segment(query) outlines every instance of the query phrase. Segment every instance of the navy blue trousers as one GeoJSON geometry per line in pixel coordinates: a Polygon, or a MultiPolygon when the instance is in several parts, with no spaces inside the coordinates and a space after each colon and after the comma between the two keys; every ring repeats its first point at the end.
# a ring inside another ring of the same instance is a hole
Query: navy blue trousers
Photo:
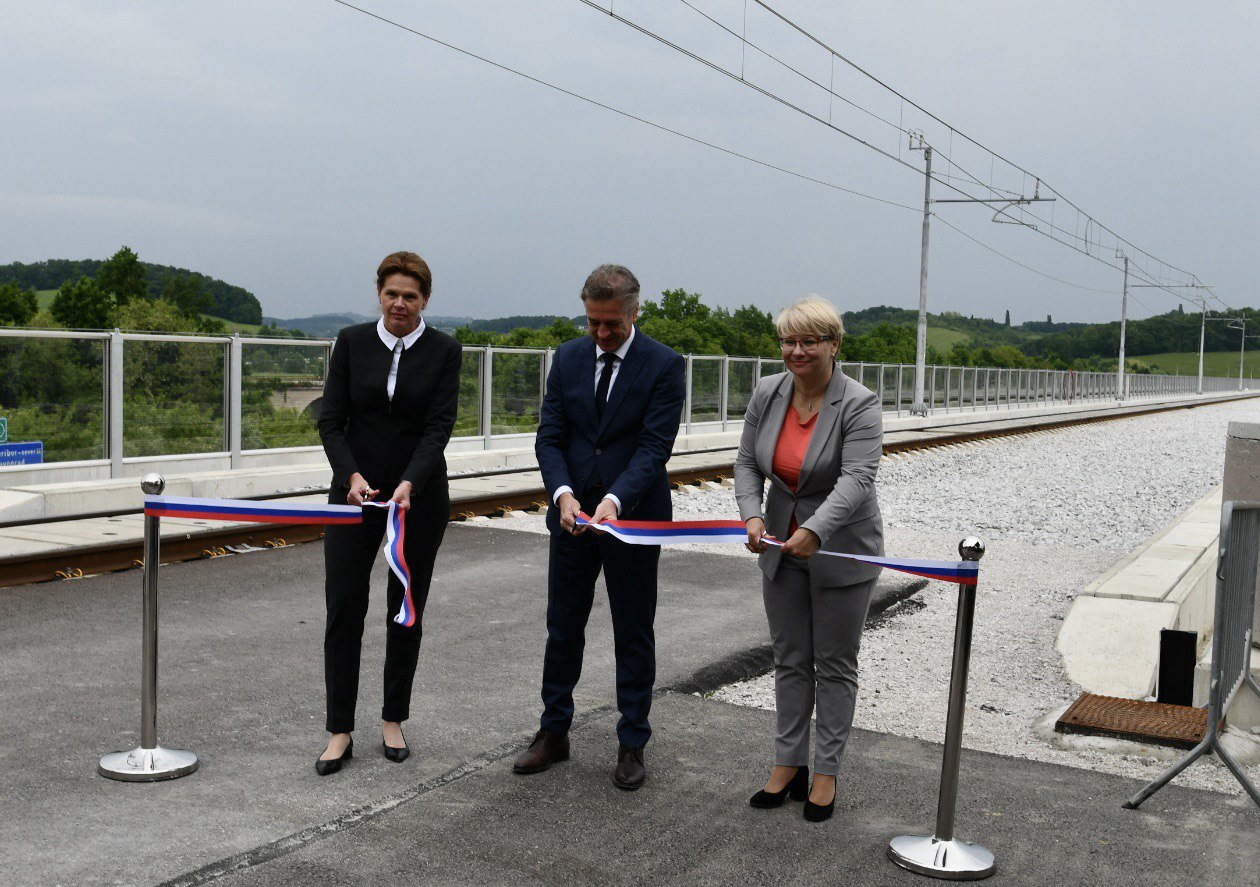
{"type": "MultiPolygon", "coordinates": [[[[602,568],[609,599],[615,646],[617,703],[621,716],[616,728],[620,742],[629,747],[641,749],[652,735],[648,719],[655,676],[654,618],[657,600],[657,574],[660,546],[632,546],[589,530],[577,536],[564,532],[551,535],[548,582],[547,641],[543,672],[541,729],[561,736],[568,733],[574,714],[573,692],[580,678],[585,644],[585,630],[593,603],[595,584],[602,568]]],[[[583,496],[583,505],[588,514],[598,501],[588,503],[583,496]]]]}

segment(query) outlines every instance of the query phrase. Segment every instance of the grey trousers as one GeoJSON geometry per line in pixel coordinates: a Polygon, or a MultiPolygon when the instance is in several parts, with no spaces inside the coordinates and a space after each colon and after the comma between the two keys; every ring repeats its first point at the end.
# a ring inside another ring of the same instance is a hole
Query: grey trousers
{"type": "Polygon", "coordinates": [[[800,767],[808,765],[811,715],[817,709],[814,771],[824,775],[836,775],[852,724],[857,692],[858,653],[865,619],[876,580],[840,587],[819,587],[811,578],[808,560],[784,557],[773,581],[763,577],[763,597],[774,651],[777,718],[775,764],[800,767]]]}

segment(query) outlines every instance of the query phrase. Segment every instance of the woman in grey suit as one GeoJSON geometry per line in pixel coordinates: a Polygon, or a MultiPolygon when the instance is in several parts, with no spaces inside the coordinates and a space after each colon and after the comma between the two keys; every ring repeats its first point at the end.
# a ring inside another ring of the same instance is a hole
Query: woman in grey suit
{"type": "Polygon", "coordinates": [[[764,601],[774,650],[777,721],[774,768],[764,788],[749,799],[752,807],[780,807],[786,799],[807,800],[803,816],[812,822],[828,819],[833,811],[839,763],[850,731],[856,698],[858,653],[865,617],[880,567],[838,557],[818,556],[820,550],[883,556],[883,529],[874,484],[882,450],[882,408],[875,394],[841,373],[836,362],[844,330],[838,312],[828,301],[811,296],[782,311],[776,322],[787,372],[761,379],[748,405],[735,471],[735,494],[748,531],[748,549],[760,553],[764,601]],[[808,767],[811,713],[817,709],[813,784],[810,788],[808,767]],[[782,547],[768,545],[762,538],[767,535],[782,542],[782,547]]]}

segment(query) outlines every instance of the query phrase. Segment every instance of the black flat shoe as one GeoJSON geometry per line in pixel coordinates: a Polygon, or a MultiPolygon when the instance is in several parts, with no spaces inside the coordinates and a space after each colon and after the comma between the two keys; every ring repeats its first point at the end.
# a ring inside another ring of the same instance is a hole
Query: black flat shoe
{"type": "Polygon", "coordinates": [[[406,760],[410,754],[409,748],[404,737],[404,746],[400,748],[390,747],[382,739],[382,748],[384,756],[389,760],[396,763],[400,763],[406,760]]]}
{"type": "Polygon", "coordinates": [[[807,800],[804,806],[803,816],[806,821],[815,822],[820,822],[825,821],[831,818],[833,814],[835,801],[834,794],[832,801],[825,805],[819,805],[807,800]]]}
{"type": "Polygon", "coordinates": [[[754,794],[749,800],[749,806],[760,809],[771,809],[781,807],[790,798],[795,801],[802,801],[807,799],[809,783],[809,772],[807,767],[800,767],[784,788],[777,792],[769,792],[763,789],[754,794]]]}
{"type": "Polygon", "coordinates": [[[351,739],[340,757],[333,759],[321,759],[316,762],[315,769],[318,775],[323,776],[329,775],[338,772],[341,768],[344,762],[353,758],[353,739],[351,739]]]}

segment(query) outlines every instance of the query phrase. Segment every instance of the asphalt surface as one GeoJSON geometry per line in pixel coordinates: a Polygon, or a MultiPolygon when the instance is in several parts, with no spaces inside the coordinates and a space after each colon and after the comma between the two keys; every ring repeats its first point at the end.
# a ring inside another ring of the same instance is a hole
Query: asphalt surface
{"type": "MultiPolygon", "coordinates": [[[[883,859],[883,844],[892,834],[931,826],[940,747],[913,740],[860,733],[850,750],[837,817],[821,827],[800,822],[799,807],[767,813],[744,806],[768,765],[773,716],[686,695],[765,669],[767,638],[754,559],[666,551],[657,621],[659,686],[680,688],[657,699],[647,787],[633,795],[617,791],[609,779],[615,756],[612,643],[606,603],[596,594],[571,761],[535,778],[511,775],[510,760],[536,729],[545,607],[546,541],[530,533],[456,527],[446,537],[425,619],[426,633],[407,734],[414,755],[398,766],[378,754],[384,563],[378,562],[365,652],[355,759],[335,777],[316,777],[312,765],[323,745],[322,549],[317,545],[161,567],[159,744],[196,751],[202,769],[183,780],[146,784],[119,783],[96,776],[97,757],[139,744],[140,571],[0,590],[0,642],[6,738],[0,745],[0,884],[393,883],[785,883],[844,880],[881,884],[915,881],[883,859]]],[[[1015,883],[1256,884],[1258,813],[1219,795],[1168,788],[1137,814],[1118,807],[1135,786],[1123,779],[988,755],[967,754],[959,834],[985,841],[1015,883]]],[[[885,602],[919,587],[891,576],[882,588],[885,602]]]]}

